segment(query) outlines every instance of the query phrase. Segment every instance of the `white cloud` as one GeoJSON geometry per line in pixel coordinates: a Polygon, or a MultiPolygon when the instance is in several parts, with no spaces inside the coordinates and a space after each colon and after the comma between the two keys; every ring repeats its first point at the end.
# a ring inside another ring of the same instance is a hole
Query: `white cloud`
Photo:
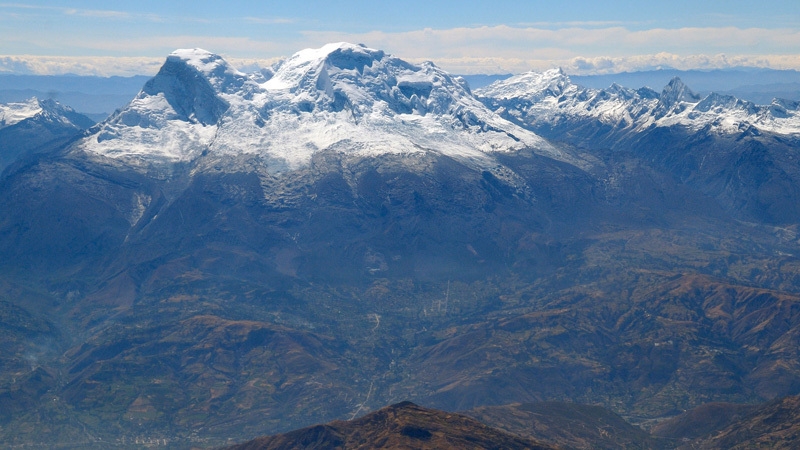
{"type": "MultiPolygon", "coordinates": [[[[728,55],[724,54],[710,55],[682,55],[663,53],[618,57],[612,56],[578,57],[563,59],[550,59],[491,57],[478,56],[451,58],[403,58],[415,63],[430,60],[451,73],[469,74],[519,73],[531,70],[542,71],[556,67],[563,67],[568,73],[577,75],[596,74],[607,74],[664,68],[673,68],[682,70],[697,69],[714,69],[740,67],[763,67],[777,69],[800,69],[800,55],[728,55]]],[[[154,75],[163,63],[166,57],[66,57],[24,55],[20,56],[0,56],[0,73],[53,75],[64,74],[111,76],[154,75]]],[[[269,67],[282,57],[257,58],[225,57],[233,66],[242,69],[253,70],[257,67],[269,67]]]]}
{"type": "Polygon", "coordinates": [[[295,19],[280,17],[267,18],[255,17],[245,17],[244,21],[249,23],[258,24],[270,25],[279,24],[291,24],[296,22],[295,19]]]}
{"type": "Polygon", "coordinates": [[[781,52],[800,53],[800,31],[787,29],[767,29],[759,28],[741,29],[733,27],[715,28],[693,28],[630,30],[623,27],[588,28],[573,27],[556,29],[534,28],[521,28],[502,25],[493,27],[459,28],[441,30],[427,29],[393,33],[378,31],[356,34],[347,33],[307,31],[305,35],[311,40],[328,42],[335,41],[366,41],[374,45],[388,46],[410,52],[447,56],[456,53],[469,53],[472,48],[490,48],[501,54],[537,54],[539,48],[556,48],[565,53],[588,52],[599,53],[594,56],[611,51],[626,53],[657,48],[666,51],[676,48],[691,48],[706,51],[720,49],[738,50],[740,54],[753,47],[772,48],[781,52]]]}
{"type": "MultiPolygon", "coordinates": [[[[443,29],[426,29],[401,32],[375,31],[355,34],[351,33],[308,31],[282,40],[264,40],[248,37],[184,35],[86,41],[76,37],[65,37],[60,44],[65,48],[80,48],[94,54],[132,54],[163,55],[155,58],[0,56],[0,72],[57,73],[73,73],[111,75],[154,74],[168,53],[177,48],[200,47],[223,55],[237,65],[232,58],[238,58],[239,66],[268,65],[280,56],[287,56],[306,47],[319,47],[328,42],[349,41],[385,50],[399,57],[413,61],[430,60],[453,73],[517,73],[529,70],[543,70],[559,66],[574,74],[599,74],[667,67],[682,69],[709,69],[745,66],[800,70],[800,31],[793,29],[736,28],[732,27],[631,30],[605,23],[583,24],[568,28],[553,29],[504,26],[443,29]]],[[[272,19],[250,18],[255,21],[272,19]]]]}
{"type": "Polygon", "coordinates": [[[164,58],[137,57],[76,57],[54,56],[23,55],[19,56],[0,56],[0,73],[51,75],[71,74],[82,75],[109,76],[126,76],[155,74],[164,62],[164,58]]]}
{"type": "Polygon", "coordinates": [[[525,28],[504,26],[461,28],[443,30],[427,29],[396,33],[378,31],[356,34],[329,32],[305,32],[308,41],[317,44],[334,41],[362,42],[370,46],[384,49],[398,56],[415,60],[432,60],[446,69],[463,73],[480,73],[486,70],[513,72],[559,66],[583,72],[606,72],[623,68],[669,66],[685,68],[694,63],[701,64],[697,68],[729,67],[735,64],[800,69],[800,31],[787,29],[697,28],[630,30],[622,27],[545,29],[529,27],[525,28]],[[719,55],[728,55],[727,60],[719,55]]]}
{"type": "MultiPolygon", "coordinates": [[[[702,70],[741,67],[757,67],[788,70],[800,70],[800,55],[727,55],[723,54],[711,55],[680,55],[669,53],[652,54],[617,57],[612,56],[578,57],[563,59],[539,59],[480,57],[444,58],[433,61],[439,66],[453,73],[466,74],[519,73],[532,70],[542,71],[556,67],[561,67],[570,74],[579,75],[606,74],[672,68],[683,70],[698,69],[702,70]]],[[[425,59],[409,58],[413,62],[420,62],[425,59]]]]}
{"type": "MultiPolygon", "coordinates": [[[[21,56],[0,56],[0,74],[60,75],[66,74],[102,76],[116,76],[155,75],[167,57],[149,57],[71,57],[24,55],[21,56]]],[[[227,61],[235,67],[250,70],[256,70],[256,68],[268,67],[282,59],[278,57],[270,58],[246,58],[226,57],[227,61]]]]}
{"type": "Polygon", "coordinates": [[[67,15],[71,15],[87,17],[91,17],[105,19],[130,19],[134,16],[128,12],[109,10],[88,10],[68,9],[61,11],[67,15]]]}
{"type": "Polygon", "coordinates": [[[46,11],[59,13],[68,16],[77,16],[104,19],[131,20],[146,20],[159,22],[164,20],[156,14],[149,14],[131,13],[126,11],[114,10],[81,9],[77,8],[52,6],[22,4],[18,3],[0,3],[0,8],[10,10],[46,11]]]}
{"type": "Polygon", "coordinates": [[[163,36],[159,35],[132,39],[113,40],[90,42],[75,40],[71,42],[74,47],[87,48],[95,52],[102,52],[106,53],[119,52],[130,54],[163,54],[164,57],[173,50],[180,48],[201,48],[224,55],[234,55],[242,57],[258,57],[262,55],[269,57],[283,48],[272,42],[256,40],[246,37],[187,35],[163,36]]]}

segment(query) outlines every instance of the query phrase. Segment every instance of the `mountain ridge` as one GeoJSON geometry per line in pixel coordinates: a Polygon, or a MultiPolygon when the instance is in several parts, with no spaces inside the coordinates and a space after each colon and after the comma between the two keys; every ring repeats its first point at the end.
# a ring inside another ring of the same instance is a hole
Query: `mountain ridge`
{"type": "MultiPolygon", "coordinates": [[[[3,173],[0,183],[0,326],[4,330],[0,394],[11,414],[0,415],[0,435],[11,445],[123,447],[137,439],[170,439],[173,447],[219,444],[350,417],[407,399],[444,410],[547,400],[600,404],[640,424],[656,421],[709,401],[758,402],[795,393],[800,377],[797,359],[800,296],[796,140],[752,127],[730,135],[673,124],[636,131],[597,122],[594,116],[526,131],[481,105],[460,81],[432,65],[411,65],[377,50],[349,44],[334,44],[303,53],[268,72],[242,75],[210,52],[189,49],[170,56],[162,72],[123,110],[74,141],[55,143],[3,173]],[[511,136],[544,136],[516,142],[511,136]]],[[[565,94],[605,112],[639,97],[650,115],[661,93],[618,87],[581,101],[579,88],[557,81],[543,97],[556,108],[565,94]]],[[[695,97],[675,82],[666,117],[688,118],[695,97]]],[[[726,105],[725,99],[711,99],[706,114],[726,105]]]]}
{"type": "Polygon", "coordinates": [[[606,89],[583,88],[571,82],[570,77],[559,68],[540,73],[534,72],[518,75],[477,90],[476,95],[484,99],[490,107],[496,110],[501,109],[503,116],[534,129],[556,126],[563,120],[596,120],[618,131],[640,132],[652,126],[663,127],[679,125],[695,131],[707,128],[722,134],[735,134],[751,126],[760,130],[785,135],[800,135],[800,116],[797,112],[797,102],[776,99],[769,105],[761,106],[729,96],[713,93],[702,97],[696,94],[677,77],[673,78],[658,95],[648,87],[636,90],[614,85],[606,89]]]}
{"type": "Polygon", "coordinates": [[[229,447],[226,450],[255,450],[307,448],[347,449],[390,448],[440,449],[487,449],[494,448],[538,450],[554,450],[556,447],[530,439],[520,437],[494,429],[466,416],[423,408],[409,402],[402,402],[384,408],[348,422],[340,421],[299,430],[282,435],[259,438],[250,442],[229,447]]]}
{"type": "Polygon", "coordinates": [[[742,219],[788,224],[800,218],[800,213],[789,197],[800,189],[800,170],[793,149],[800,140],[800,116],[797,102],[778,100],[767,106],[760,106],[728,96],[713,93],[701,98],[678,79],[671,80],[660,93],[647,88],[636,90],[615,86],[605,89],[584,88],[570,82],[569,77],[561,71],[553,70],[542,73],[530,73],[501,81],[475,92],[487,105],[507,119],[531,130],[554,142],[566,143],[608,160],[612,165],[631,158],[642,161],[685,185],[713,198],[730,213],[742,219]],[[547,86],[560,85],[555,91],[547,86]]]}
{"type": "Polygon", "coordinates": [[[0,104],[0,172],[18,160],[27,158],[36,153],[47,152],[50,148],[67,143],[71,140],[78,137],[86,130],[95,124],[93,120],[52,99],[42,100],[33,97],[23,102],[0,104]]]}
{"type": "Polygon", "coordinates": [[[376,50],[339,42],[316,50],[304,50],[284,61],[269,79],[262,74],[246,75],[236,71],[217,55],[201,50],[178,50],[170,56],[159,74],[151,80],[133,102],[93,129],[93,134],[75,146],[75,150],[117,159],[130,159],[145,162],[189,162],[206,153],[221,160],[229,156],[250,155],[263,159],[268,169],[274,171],[289,170],[306,165],[315,152],[327,149],[373,155],[386,152],[399,153],[435,151],[486,167],[493,166],[491,153],[513,149],[529,148],[556,158],[567,159],[536,135],[500,119],[472,97],[466,87],[432,64],[416,66],[376,50]],[[182,104],[191,98],[194,104],[182,104]]]}

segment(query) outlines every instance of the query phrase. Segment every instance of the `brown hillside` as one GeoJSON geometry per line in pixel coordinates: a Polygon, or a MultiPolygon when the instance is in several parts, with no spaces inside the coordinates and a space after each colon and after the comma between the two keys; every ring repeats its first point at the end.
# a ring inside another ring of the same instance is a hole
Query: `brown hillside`
{"type": "Polygon", "coordinates": [[[684,447],[689,448],[714,449],[728,449],[732,450],[758,448],[781,449],[797,449],[800,441],[800,396],[790,396],[769,403],[759,407],[754,411],[744,417],[721,430],[684,447]]]}
{"type": "Polygon", "coordinates": [[[650,430],[653,435],[666,437],[674,439],[692,439],[711,434],[730,425],[758,408],[758,405],[752,405],[716,402],[699,406],[668,420],[659,423],[650,430]]]}
{"type": "Polygon", "coordinates": [[[609,410],[600,406],[561,402],[538,402],[534,403],[481,407],[470,410],[466,413],[482,422],[507,432],[550,443],[557,444],[560,448],[593,450],[608,449],[656,449],[673,448],[672,440],[653,437],[643,430],[627,422],[623,418],[609,410]]]}
{"type": "Polygon", "coordinates": [[[249,442],[231,447],[228,450],[316,449],[516,449],[547,450],[556,448],[549,445],[509,434],[490,427],[463,415],[423,408],[409,402],[403,402],[382,409],[351,421],[336,421],[323,425],[318,425],[279,435],[259,438],[249,442]]]}

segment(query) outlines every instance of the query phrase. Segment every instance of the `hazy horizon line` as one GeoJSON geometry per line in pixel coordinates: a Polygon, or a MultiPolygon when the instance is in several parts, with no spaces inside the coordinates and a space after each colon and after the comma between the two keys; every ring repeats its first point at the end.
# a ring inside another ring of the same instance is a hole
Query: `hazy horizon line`
{"type": "MultiPolygon", "coordinates": [[[[769,69],[779,71],[800,71],[800,55],[692,55],[684,56],[661,52],[656,54],[623,57],[576,57],[565,60],[549,60],[493,57],[429,58],[401,58],[413,63],[430,61],[450,73],[462,75],[496,75],[517,74],[531,71],[540,72],[561,67],[567,74],[575,76],[606,75],[663,70],[696,71],[769,69]]],[[[152,76],[156,74],[167,57],[90,56],[0,55],[0,75],[66,75],[111,77],[152,76]]],[[[221,54],[230,64],[240,70],[253,72],[261,68],[270,67],[289,56],[266,58],[247,58],[231,57],[221,54]]]]}

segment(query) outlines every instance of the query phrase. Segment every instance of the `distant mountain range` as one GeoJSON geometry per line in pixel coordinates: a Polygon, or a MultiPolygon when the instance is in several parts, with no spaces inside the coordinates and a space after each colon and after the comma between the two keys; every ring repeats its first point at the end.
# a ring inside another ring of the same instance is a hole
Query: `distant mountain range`
{"type": "MultiPolygon", "coordinates": [[[[765,69],[729,69],[727,70],[699,71],[663,70],[635,72],[605,75],[571,76],[573,82],[588,88],[603,89],[615,84],[631,88],[648,87],[657,89],[665,85],[674,77],[678,77],[698,92],[705,94],[713,92],[729,95],[761,105],[770,104],[775,97],[800,102],[800,73],[796,71],[765,69]]],[[[96,121],[101,121],[117,109],[125,105],[141,88],[151,76],[117,77],[102,77],[67,75],[49,76],[0,74],[0,103],[19,102],[32,97],[56,100],[86,115],[96,121]]],[[[510,78],[513,74],[499,75],[462,75],[472,89],[483,88],[495,81],[510,78]]]]}
{"type": "Polygon", "coordinates": [[[798,168],[794,155],[800,125],[799,102],[776,99],[769,106],[761,106],[729,96],[712,93],[703,97],[693,92],[679,78],[673,78],[660,93],[649,88],[631,89],[616,85],[600,90],[578,86],[561,70],[555,69],[548,72],[521,74],[476,91],[476,95],[505,118],[550,139],[586,149],[595,154],[607,153],[612,158],[628,155],[647,160],[649,165],[714,198],[727,210],[742,219],[771,222],[791,222],[800,218],[791,201],[776,200],[792,198],[797,187],[798,168]]]}
{"type": "Polygon", "coordinates": [[[738,133],[744,128],[751,127],[780,134],[794,134],[800,126],[800,117],[797,113],[800,103],[782,99],[775,99],[768,105],[762,106],[730,96],[713,93],[703,96],[695,93],[678,78],[672,78],[660,93],[649,88],[629,89],[614,83],[607,89],[585,88],[575,84],[562,70],[553,70],[542,73],[529,73],[516,76],[475,91],[477,96],[489,99],[490,106],[501,109],[506,118],[534,129],[540,129],[545,126],[553,128],[565,123],[578,123],[586,120],[599,123],[619,131],[625,130],[637,134],[650,127],[663,128],[678,125],[696,131],[701,129],[720,134],[738,133]]]}
{"type": "Polygon", "coordinates": [[[98,122],[103,120],[116,110],[129,102],[138,92],[150,76],[119,77],[105,77],[65,75],[55,76],[17,75],[0,74],[0,103],[21,102],[33,97],[54,100],[68,106],[98,122]]]}
{"type": "Polygon", "coordinates": [[[521,74],[478,89],[430,63],[416,65],[362,45],[338,43],[298,52],[270,70],[243,74],[218,55],[199,49],[179,49],[110,116],[97,124],[50,99],[3,105],[0,192],[0,441],[3,445],[66,448],[214,447],[285,432],[273,442],[426,441],[433,446],[452,435],[447,411],[471,411],[514,435],[483,429],[453,413],[466,441],[509,439],[522,445],[662,445],[635,425],[662,431],[661,437],[716,448],[738,442],[796,443],[797,437],[769,425],[797,418],[791,402],[800,391],[800,131],[797,101],[779,100],[763,105],[720,94],[698,94],[677,77],[658,88],[584,87],[561,71],[521,74]],[[714,424],[706,416],[719,404],[772,406],[747,423],[736,413],[714,424]],[[531,423],[548,433],[522,438],[514,424],[531,423]],[[422,416],[442,426],[436,429],[420,426],[422,416]],[[591,432],[577,432],[579,423],[592,424],[591,432]]]}
{"type": "Polygon", "coordinates": [[[12,163],[22,158],[40,151],[44,151],[65,143],[81,134],[85,130],[94,125],[94,121],[53,100],[41,100],[33,98],[23,102],[0,104],[0,171],[12,163]]]}
{"type": "MultiPolygon", "coordinates": [[[[760,105],[768,105],[776,98],[800,102],[800,72],[793,70],[756,69],[752,68],[733,68],[722,70],[681,70],[669,69],[601,75],[570,75],[570,80],[583,87],[597,89],[605,89],[615,84],[634,89],[645,87],[658,90],[672,79],[677,77],[703,95],[714,93],[733,96],[760,105]]],[[[511,78],[513,74],[503,75],[463,75],[473,89],[483,88],[494,82],[511,78]]]]}

